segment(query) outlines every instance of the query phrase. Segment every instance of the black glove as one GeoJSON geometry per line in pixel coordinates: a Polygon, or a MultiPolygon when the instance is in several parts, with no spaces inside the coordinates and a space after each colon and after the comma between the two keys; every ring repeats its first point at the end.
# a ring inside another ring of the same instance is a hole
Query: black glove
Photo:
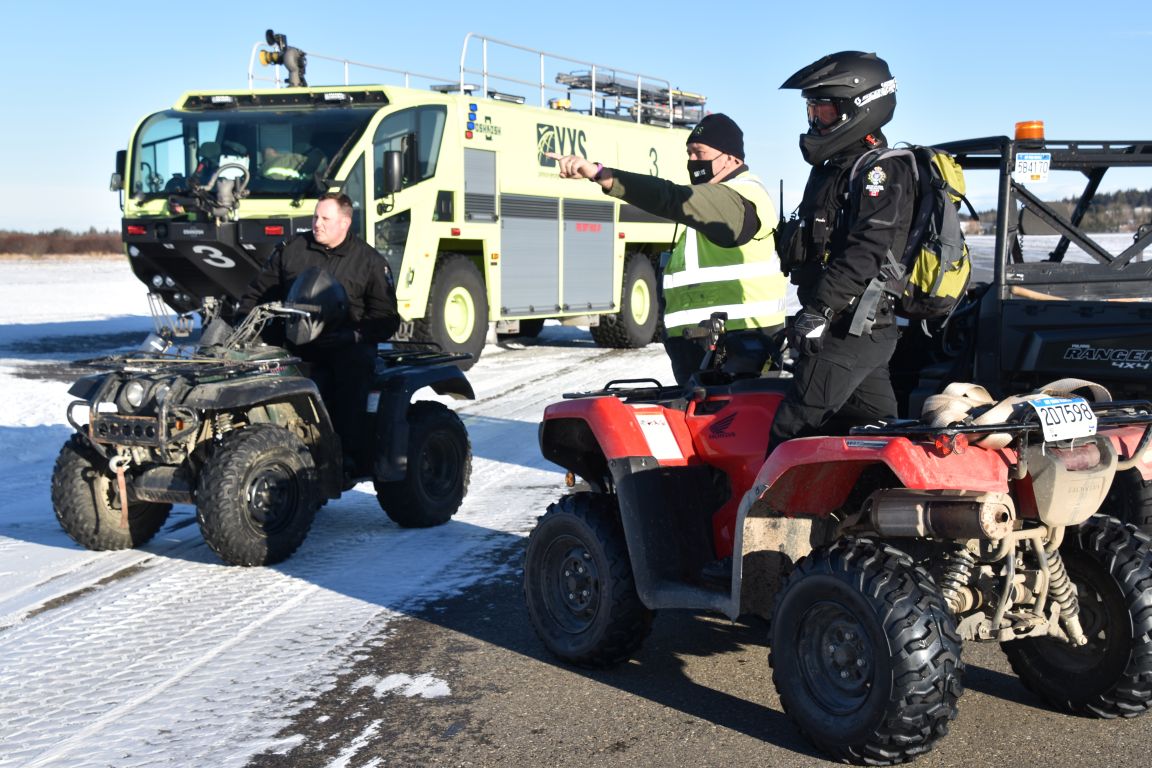
{"type": "Polygon", "coordinates": [[[811,308],[804,308],[794,317],[790,330],[789,344],[803,355],[815,355],[822,349],[824,337],[827,331],[831,313],[830,311],[821,312],[811,308]]]}
{"type": "Polygon", "coordinates": [[[328,333],[324,333],[306,346],[309,350],[336,350],[352,346],[360,342],[362,338],[358,330],[347,328],[328,333]]]}

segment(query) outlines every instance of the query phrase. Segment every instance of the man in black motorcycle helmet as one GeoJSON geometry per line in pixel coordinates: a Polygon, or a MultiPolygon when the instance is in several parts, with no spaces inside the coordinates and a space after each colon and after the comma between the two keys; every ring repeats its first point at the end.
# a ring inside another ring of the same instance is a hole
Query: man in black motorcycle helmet
{"type": "Polygon", "coordinates": [[[902,255],[914,214],[915,188],[912,168],[904,158],[861,159],[863,154],[888,145],[881,128],[891,120],[895,107],[896,82],[884,60],[871,53],[845,51],[828,55],[794,73],[780,88],[799,89],[806,102],[809,129],[799,138],[803,158],[813,166],[798,211],[777,236],[782,265],[796,289],[803,309],[790,320],[789,341],[800,352],[792,384],[778,410],[771,431],[770,450],[788,438],[838,431],[853,423],[896,416],[897,406],[887,368],[898,338],[892,295],[865,296],[865,291],[881,273],[888,253],[902,255]]]}

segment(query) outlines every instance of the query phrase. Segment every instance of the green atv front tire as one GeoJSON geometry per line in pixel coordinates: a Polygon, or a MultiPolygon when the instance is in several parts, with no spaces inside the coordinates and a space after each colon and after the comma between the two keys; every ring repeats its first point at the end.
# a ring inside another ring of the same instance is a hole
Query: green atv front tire
{"type": "Polygon", "coordinates": [[[197,519],[205,541],[227,563],[244,566],[271,565],[285,560],[297,550],[306,537],[321,501],[317,471],[310,450],[295,434],[284,428],[268,424],[257,424],[229,432],[202,471],[197,490],[197,519]]]}
{"type": "Polygon", "coordinates": [[[54,512],[64,531],[77,543],[90,550],[119,550],[139,547],[151,540],[162,527],[172,509],[170,504],[139,502],[129,504],[127,526],[121,526],[122,514],[115,475],[106,468],[106,463],[78,434],[63,445],[55,463],[51,486],[51,495],[54,512]]]}

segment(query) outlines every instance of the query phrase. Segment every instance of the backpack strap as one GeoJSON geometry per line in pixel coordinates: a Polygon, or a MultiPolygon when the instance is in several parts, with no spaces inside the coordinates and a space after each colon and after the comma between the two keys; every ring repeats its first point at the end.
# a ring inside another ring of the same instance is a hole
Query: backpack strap
{"type": "MultiPolygon", "coordinates": [[[[888,249],[879,274],[868,283],[856,304],[849,330],[850,335],[859,336],[871,333],[882,297],[886,293],[897,295],[888,287],[903,280],[908,267],[888,249]]],[[[849,177],[849,190],[850,204],[854,210],[860,187],[861,172],[868,164],[895,156],[907,158],[912,170],[918,201],[920,197],[920,172],[914,152],[906,148],[878,147],[862,154],[853,165],[849,177]]]]}

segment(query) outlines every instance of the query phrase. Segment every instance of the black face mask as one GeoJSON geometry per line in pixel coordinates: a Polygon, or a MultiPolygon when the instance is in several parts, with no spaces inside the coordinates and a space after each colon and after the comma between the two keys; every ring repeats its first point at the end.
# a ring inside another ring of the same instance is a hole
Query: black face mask
{"type": "Polygon", "coordinates": [[[708,183],[713,177],[713,160],[687,160],[687,169],[690,179],[691,185],[704,184],[708,183]]]}

